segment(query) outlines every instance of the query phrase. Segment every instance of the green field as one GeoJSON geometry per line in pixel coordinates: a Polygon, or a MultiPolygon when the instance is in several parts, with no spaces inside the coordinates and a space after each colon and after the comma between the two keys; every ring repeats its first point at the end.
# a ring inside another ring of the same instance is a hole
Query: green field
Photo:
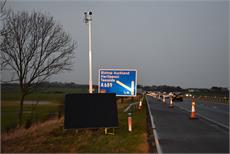
{"type": "MultiPolygon", "coordinates": [[[[63,101],[64,97],[65,94],[70,93],[87,93],[87,88],[55,88],[51,87],[47,89],[40,89],[31,94],[26,96],[26,99],[29,100],[39,100],[56,101],[63,101]]],[[[14,88],[16,89],[4,90],[2,88],[1,95],[1,100],[19,100],[20,98],[20,92],[18,88],[14,88]]]]}
{"type": "MultiPolygon", "coordinates": [[[[26,96],[25,100],[34,101],[48,101],[51,103],[45,104],[38,104],[36,108],[32,114],[32,104],[24,104],[23,121],[23,125],[25,125],[32,122],[33,123],[46,120],[48,118],[55,115],[58,116],[63,109],[64,98],[65,94],[70,93],[83,93],[87,92],[87,88],[53,88],[51,87],[47,89],[42,89],[38,90],[31,94],[26,96]]],[[[17,127],[18,122],[18,118],[19,106],[18,100],[20,100],[20,92],[18,88],[10,89],[2,89],[1,94],[1,131],[4,132],[17,127]]]]}
{"type": "MultiPolygon", "coordinates": [[[[49,104],[44,104],[40,105],[38,104],[35,110],[32,113],[32,105],[30,104],[26,104],[24,105],[23,120],[24,126],[26,123],[28,128],[29,123],[33,123],[41,121],[45,121],[46,119],[50,117],[58,114],[59,106],[60,105],[55,103],[51,103],[49,104]]],[[[1,131],[4,132],[17,127],[18,122],[18,118],[19,104],[14,101],[2,101],[1,106],[1,131]]]]}

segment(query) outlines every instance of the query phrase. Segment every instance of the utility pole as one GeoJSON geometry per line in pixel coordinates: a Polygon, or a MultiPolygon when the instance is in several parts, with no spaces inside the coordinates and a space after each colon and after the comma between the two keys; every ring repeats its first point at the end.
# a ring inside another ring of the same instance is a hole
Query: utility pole
{"type": "Polygon", "coordinates": [[[89,93],[93,93],[92,77],[92,35],[91,28],[92,16],[92,12],[86,12],[84,13],[85,17],[84,21],[87,25],[88,23],[88,30],[89,32],[88,31],[89,43],[89,93]]]}

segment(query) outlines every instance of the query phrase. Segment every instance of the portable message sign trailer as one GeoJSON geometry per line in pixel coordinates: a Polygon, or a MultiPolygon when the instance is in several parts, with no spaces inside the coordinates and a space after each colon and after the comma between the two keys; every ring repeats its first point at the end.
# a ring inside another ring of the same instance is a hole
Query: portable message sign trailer
{"type": "Polygon", "coordinates": [[[64,128],[67,129],[91,128],[114,128],[118,127],[118,118],[117,109],[116,98],[115,94],[110,93],[112,94],[67,94],[65,97],[65,105],[64,124],[64,128]]]}

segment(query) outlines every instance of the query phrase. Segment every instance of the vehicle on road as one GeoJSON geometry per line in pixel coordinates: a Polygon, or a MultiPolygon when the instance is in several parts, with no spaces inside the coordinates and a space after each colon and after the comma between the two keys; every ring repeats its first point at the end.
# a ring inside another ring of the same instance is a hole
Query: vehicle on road
{"type": "Polygon", "coordinates": [[[180,92],[176,92],[172,94],[174,95],[173,96],[172,100],[174,101],[178,101],[182,102],[183,100],[183,94],[180,92]]]}

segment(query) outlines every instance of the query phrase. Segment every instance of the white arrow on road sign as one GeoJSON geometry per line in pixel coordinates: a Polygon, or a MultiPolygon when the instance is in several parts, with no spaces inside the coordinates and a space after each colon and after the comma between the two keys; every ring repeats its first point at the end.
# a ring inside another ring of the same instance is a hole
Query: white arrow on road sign
{"type": "Polygon", "coordinates": [[[131,92],[131,95],[134,95],[134,81],[131,81],[131,88],[126,85],[118,80],[116,80],[116,83],[125,88],[131,92]]]}

